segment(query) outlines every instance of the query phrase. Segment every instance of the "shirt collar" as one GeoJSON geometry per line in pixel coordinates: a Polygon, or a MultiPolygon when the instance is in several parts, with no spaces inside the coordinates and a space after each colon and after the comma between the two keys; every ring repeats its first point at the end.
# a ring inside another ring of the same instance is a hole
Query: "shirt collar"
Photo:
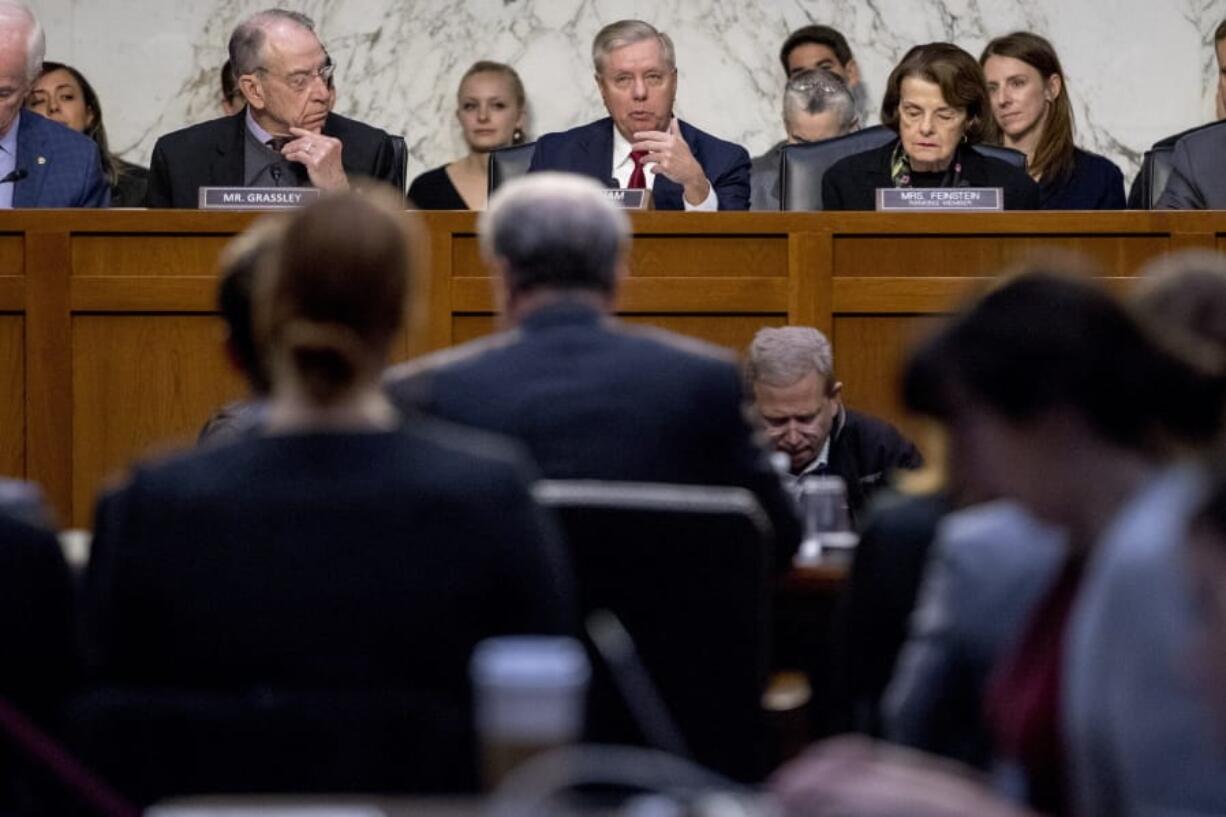
{"type": "Polygon", "coordinates": [[[824,470],[828,466],[830,447],[830,435],[828,435],[818,456],[796,476],[796,479],[800,479],[808,475],[812,474],[820,469],[824,470]]]}
{"type": "Polygon", "coordinates": [[[621,133],[615,123],[611,123],[613,134],[613,150],[612,155],[613,163],[613,167],[615,171],[628,162],[632,162],[630,155],[632,148],[631,144],[621,133]]]}
{"type": "Polygon", "coordinates": [[[265,145],[275,137],[260,126],[253,117],[250,106],[247,105],[245,115],[246,127],[261,144],[265,145]]]}
{"type": "Polygon", "coordinates": [[[2,150],[12,157],[16,157],[18,133],[21,122],[21,112],[19,111],[8,131],[0,140],[0,150],[2,150]]]}

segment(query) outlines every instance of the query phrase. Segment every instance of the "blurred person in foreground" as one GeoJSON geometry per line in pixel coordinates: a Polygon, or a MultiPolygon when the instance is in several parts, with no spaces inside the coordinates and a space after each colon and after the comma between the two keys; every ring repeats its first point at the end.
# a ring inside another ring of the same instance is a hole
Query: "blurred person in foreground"
{"type": "MultiPolygon", "coordinates": [[[[1118,304],[1089,282],[1047,274],[1040,268],[1000,286],[917,350],[906,369],[907,404],[944,420],[950,432],[952,467],[993,495],[1016,498],[1039,518],[1064,530],[1067,546],[1013,644],[997,663],[985,696],[996,761],[996,782],[1011,799],[1052,814],[1082,813],[1080,756],[1069,732],[1076,731],[1076,690],[1085,676],[1089,645],[1083,641],[1083,612],[1111,581],[1101,566],[1117,554],[1179,536],[1196,493],[1185,468],[1171,464],[1169,440],[1203,441],[1218,433],[1223,397],[1221,377],[1169,352],[1118,304]],[[1060,321],[1040,321],[1040,315],[1060,315],[1060,321]]],[[[780,776],[780,789],[798,810],[824,796],[845,802],[844,814],[915,814],[900,801],[888,809],[882,797],[902,795],[896,784],[913,773],[919,799],[933,795],[932,814],[1012,813],[990,811],[985,791],[966,778],[939,773],[939,767],[912,755],[890,755],[846,741],[822,748],[780,776]],[[840,764],[844,776],[834,781],[828,770],[840,764]]],[[[978,615],[1003,615],[999,608],[978,615]]]]}
{"type": "Polygon", "coordinates": [[[387,388],[396,405],[421,410],[461,424],[503,433],[525,442],[546,477],[554,479],[595,479],[740,486],[752,490],[773,524],[777,565],[787,567],[800,539],[800,526],[791,502],[745,418],[741,382],[733,357],[725,351],[672,333],[624,324],[613,316],[621,282],[626,275],[631,241],[628,216],[605,198],[596,182],[564,174],[530,174],[499,189],[478,224],[482,254],[495,273],[496,296],[507,331],[404,364],[389,372],[387,388]]]}
{"type": "Polygon", "coordinates": [[[543,135],[537,142],[529,172],[558,171],[577,173],[594,179],[602,186],[651,190],[654,207],[661,210],[709,211],[748,209],[750,190],[750,159],[744,148],[701,131],[676,116],[674,108],[678,79],[675,51],[671,37],[640,20],[623,20],[604,26],[594,39],[592,51],[596,82],[609,117],[563,132],[543,135]]]}
{"type": "Polygon", "coordinates": [[[523,143],[527,115],[525,89],[518,74],[510,65],[483,60],[473,64],[462,77],[457,96],[456,116],[469,152],[462,158],[418,176],[411,184],[408,195],[413,204],[424,210],[485,210],[489,182],[488,169],[490,152],[495,149],[523,143]]]}
{"type": "Polygon", "coordinates": [[[751,166],[751,210],[778,210],[780,206],[780,171],[782,148],[787,145],[818,142],[844,135],[857,129],[860,122],[855,106],[855,101],[844,80],[832,72],[818,68],[792,74],[785,87],[783,102],[783,123],[787,138],[773,146],[767,153],[753,159],[751,166]]]}
{"type": "Polygon", "coordinates": [[[83,597],[88,666],[95,687],[78,710],[96,715],[84,723],[86,758],[141,804],[172,794],[225,791],[385,791],[470,790],[475,784],[468,661],[476,642],[501,633],[566,633],[572,628],[572,584],[555,532],[529,496],[530,464],[514,443],[416,417],[404,422],[379,388],[393,338],[402,330],[413,258],[425,236],[389,192],[386,205],[349,193],[326,197],[292,216],[267,275],[256,277],[255,324],[267,361],[271,390],[261,435],[136,466],[124,485],[100,499],[83,597]],[[155,703],[163,699],[183,719],[165,718],[155,703]],[[165,747],[177,741],[193,746],[187,756],[165,747]],[[215,712],[221,727],[196,719],[201,712],[215,712]]]}
{"type": "Polygon", "coordinates": [[[1040,210],[1123,210],[1126,206],[1123,177],[1118,167],[1105,157],[1078,148],[1074,142],[1074,119],[1067,80],[1055,49],[1047,39],[1029,32],[1020,31],[992,40],[984,49],[980,57],[991,100],[991,116],[985,119],[985,142],[1013,148],[1026,153],[1028,174],[1040,185],[1040,210]]]}
{"type": "Polygon", "coordinates": [[[830,167],[822,178],[822,199],[826,210],[874,210],[878,188],[927,188],[998,187],[1004,190],[1004,209],[1037,210],[1040,200],[1039,187],[1024,171],[1004,161],[978,153],[972,146],[982,140],[987,118],[991,116],[991,102],[982,70],[972,56],[953,44],[940,42],[914,46],[891,72],[881,106],[881,123],[897,133],[899,138],[882,147],[843,158],[830,167]]]}
{"type": "Polygon", "coordinates": [[[102,171],[102,161],[98,147],[90,138],[24,108],[26,99],[40,73],[46,46],[44,31],[38,18],[28,6],[19,0],[0,0],[0,209],[106,207],[110,202],[110,190],[102,171]]]}
{"type": "Polygon", "coordinates": [[[253,295],[257,286],[257,276],[267,273],[283,234],[286,221],[268,216],[256,222],[227,245],[219,260],[220,271],[217,298],[219,313],[225,325],[225,352],[233,368],[242,375],[248,386],[248,396],[224,405],[206,422],[198,437],[198,443],[210,444],[229,442],[257,432],[265,417],[271,385],[264,353],[258,345],[253,319],[253,295]]]}
{"type": "Polygon", "coordinates": [[[34,84],[26,103],[28,109],[90,137],[97,144],[102,160],[104,172],[111,189],[110,207],[139,207],[143,205],[149,169],[126,161],[110,151],[99,97],[89,81],[74,67],[56,62],[44,61],[41,72],[34,84]]]}
{"type": "Polygon", "coordinates": [[[314,21],[299,12],[271,8],[248,16],[234,30],[229,41],[230,62],[239,88],[247,102],[243,111],[161,136],[154,145],[146,204],[150,207],[196,208],[201,187],[308,186],[330,191],[345,190],[363,177],[395,184],[395,147],[385,131],[332,113],[334,63],[316,34],[314,21]]]}

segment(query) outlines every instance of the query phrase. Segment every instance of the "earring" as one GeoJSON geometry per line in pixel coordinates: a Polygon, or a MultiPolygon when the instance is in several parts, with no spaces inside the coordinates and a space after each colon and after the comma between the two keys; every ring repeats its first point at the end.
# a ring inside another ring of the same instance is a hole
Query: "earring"
{"type": "Polygon", "coordinates": [[[512,140],[512,144],[518,145],[522,143],[524,139],[524,133],[522,129],[516,128],[513,133],[512,140]]]}

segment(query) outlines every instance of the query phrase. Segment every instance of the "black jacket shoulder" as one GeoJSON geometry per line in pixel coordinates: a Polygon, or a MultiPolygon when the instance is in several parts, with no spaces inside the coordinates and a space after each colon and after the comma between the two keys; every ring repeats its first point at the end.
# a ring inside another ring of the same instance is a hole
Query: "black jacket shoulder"
{"type": "MultiPolygon", "coordinates": [[[[876,210],[875,192],[879,188],[893,186],[889,171],[890,159],[897,144],[897,139],[884,146],[843,158],[829,168],[822,178],[823,205],[826,210],[876,210]]],[[[1039,208],[1040,187],[1022,170],[1003,161],[982,155],[970,148],[963,147],[960,152],[963,169],[962,178],[969,187],[1001,187],[1004,192],[1006,210],[1030,210],[1039,208]]]]}

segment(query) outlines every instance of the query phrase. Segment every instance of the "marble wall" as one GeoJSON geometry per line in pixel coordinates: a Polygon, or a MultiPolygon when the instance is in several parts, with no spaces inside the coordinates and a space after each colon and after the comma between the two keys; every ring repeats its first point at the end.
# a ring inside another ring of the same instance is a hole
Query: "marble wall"
{"type": "MultiPolygon", "coordinates": [[[[1131,177],[1145,148],[1155,139],[1211,119],[1217,71],[1212,49],[1212,31],[1226,15],[1226,0],[756,0],[674,0],[670,4],[643,0],[286,0],[287,5],[315,17],[323,40],[338,63],[338,111],[406,136],[411,150],[410,176],[464,153],[453,115],[455,87],[466,66],[483,57],[509,62],[519,69],[529,90],[532,134],[562,129],[603,115],[590,67],[590,39],[603,23],[626,17],[642,17],[671,34],[677,44],[680,81],[677,110],[684,118],[757,154],[781,137],[778,112],[783,78],[776,51],[789,30],[811,22],[831,23],[848,34],[875,106],[892,65],[913,43],[949,39],[975,53],[993,36],[1023,27],[1051,37],[1063,60],[1074,104],[1080,145],[1113,158],[1131,177]]],[[[112,146],[130,160],[146,163],[158,135],[219,114],[215,86],[230,30],[241,17],[267,6],[270,0],[31,0],[48,32],[48,57],[76,65],[95,83],[102,98],[112,146]]]]}

